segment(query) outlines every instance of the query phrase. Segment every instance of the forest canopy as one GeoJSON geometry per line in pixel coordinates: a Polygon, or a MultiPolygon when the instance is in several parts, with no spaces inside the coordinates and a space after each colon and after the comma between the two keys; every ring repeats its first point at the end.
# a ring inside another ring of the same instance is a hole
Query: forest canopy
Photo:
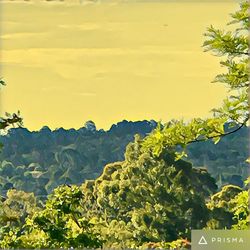
{"type": "MultiPolygon", "coordinates": [[[[31,132],[24,128],[16,128],[10,129],[7,135],[0,137],[4,146],[0,155],[0,187],[1,195],[5,196],[8,189],[12,187],[18,190],[22,190],[28,192],[34,192],[39,199],[45,199],[47,195],[51,193],[53,189],[62,184],[80,184],[86,180],[91,180],[100,176],[106,164],[118,161],[122,161],[125,159],[124,155],[127,144],[134,140],[134,135],[138,134],[143,138],[151,132],[156,127],[157,123],[153,121],[147,121],[133,122],[123,121],[111,127],[109,131],[87,129],[85,126],[77,130],[73,129],[67,130],[61,128],[56,130],[52,131],[47,127],[43,127],[40,131],[35,132],[31,132]]],[[[245,161],[248,157],[248,128],[242,128],[241,130],[221,139],[220,143],[215,145],[212,141],[189,144],[187,150],[189,156],[188,160],[193,163],[193,167],[200,167],[207,168],[209,172],[216,180],[216,182],[219,187],[226,184],[232,184],[243,187],[243,181],[248,177],[248,163],[245,161]]]]}

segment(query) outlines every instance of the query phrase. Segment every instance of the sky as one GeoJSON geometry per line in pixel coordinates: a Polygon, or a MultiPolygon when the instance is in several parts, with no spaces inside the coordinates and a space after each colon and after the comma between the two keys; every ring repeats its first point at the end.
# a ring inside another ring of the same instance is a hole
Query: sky
{"type": "Polygon", "coordinates": [[[98,128],[108,129],[113,124],[125,119],[134,121],[148,119],[167,121],[173,118],[209,117],[211,108],[219,107],[228,90],[220,83],[211,83],[216,74],[223,72],[219,64],[220,58],[214,56],[209,52],[204,52],[202,46],[206,28],[212,24],[219,28],[225,28],[230,19],[229,13],[234,12],[238,7],[237,0],[219,1],[101,1],[93,2],[84,0],[82,5],[77,1],[51,2],[33,0],[29,2],[23,1],[1,1],[1,31],[0,35],[1,45],[1,75],[8,85],[1,90],[1,112],[13,112],[20,110],[26,127],[31,130],[37,130],[46,125],[53,129],[61,127],[68,128],[81,128],[87,120],[93,120],[98,128]]]}

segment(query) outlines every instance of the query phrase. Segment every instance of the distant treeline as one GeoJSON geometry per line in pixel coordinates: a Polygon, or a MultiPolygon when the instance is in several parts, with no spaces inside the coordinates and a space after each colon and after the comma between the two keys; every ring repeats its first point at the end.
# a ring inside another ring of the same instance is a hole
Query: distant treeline
{"type": "MultiPolygon", "coordinates": [[[[5,194],[8,189],[14,188],[28,192],[33,192],[39,196],[45,196],[58,186],[62,184],[81,184],[85,179],[89,180],[97,178],[102,172],[105,165],[110,163],[124,160],[124,154],[127,144],[134,140],[134,135],[139,133],[142,138],[158,125],[155,121],[144,121],[130,122],[125,120],[114,125],[107,131],[96,129],[94,122],[90,121],[86,122],[84,127],[77,130],[73,129],[66,130],[62,128],[52,131],[49,127],[45,126],[39,131],[32,132],[25,128],[16,128],[10,129],[7,135],[0,137],[0,141],[4,144],[0,158],[0,193],[5,194]]],[[[214,145],[213,142],[195,143],[189,146],[188,150],[189,154],[189,159],[195,167],[206,167],[216,180],[219,186],[230,183],[240,186],[243,186],[243,180],[247,178],[248,172],[248,164],[245,162],[248,157],[248,129],[244,128],[236,133],[222,139],[218,144],[214,145]]]]}

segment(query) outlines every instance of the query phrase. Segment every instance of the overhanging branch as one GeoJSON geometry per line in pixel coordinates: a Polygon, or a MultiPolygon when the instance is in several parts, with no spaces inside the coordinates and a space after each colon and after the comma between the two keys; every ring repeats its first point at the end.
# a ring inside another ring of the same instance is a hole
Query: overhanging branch
{"type": "Polygon", "coordinates": [[[243,123],[241,123],[239,127],[233,130],[223,134],[219,134],[215,136],[206,137],[206,138],[192,140],[186,143],[189,144],[197,142],[202,142],[213,139],[220,137],[223,137],[234,133],[240,130],[246,123],[249,119],[249,117],[247,117],[243,123]]]}

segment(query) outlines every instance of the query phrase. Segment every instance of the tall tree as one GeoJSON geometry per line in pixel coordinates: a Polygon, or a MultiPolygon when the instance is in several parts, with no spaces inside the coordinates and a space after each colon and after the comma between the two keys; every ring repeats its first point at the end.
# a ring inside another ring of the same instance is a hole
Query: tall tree
{"type": "Polygon", "coordinates": [[[150,154],[142,152],[142,140],[137,137],[135,142],[128,145],[125,155],[125,161],[109,164],[105,167],[102,175],[94,181],[86,182],[83,187],[85,196],[84,200],[84,204],[89,207],[87,212],[89,219],[96,225],[96,229],[106,242],[106,247],[122,247],[129,248],[137,247],[148,242],[167,242],[182,238],[190,237],[190,228],[204,228],[208,219],[208,210],[205,204],[205,197],[207,197],[217,189],[214,179],[209,175],[205,169],[192,168],[191,164],[183,160],[179,160],[175,162],[173,154],[167,153],[158,157],[151,156],[150,154]]]}

